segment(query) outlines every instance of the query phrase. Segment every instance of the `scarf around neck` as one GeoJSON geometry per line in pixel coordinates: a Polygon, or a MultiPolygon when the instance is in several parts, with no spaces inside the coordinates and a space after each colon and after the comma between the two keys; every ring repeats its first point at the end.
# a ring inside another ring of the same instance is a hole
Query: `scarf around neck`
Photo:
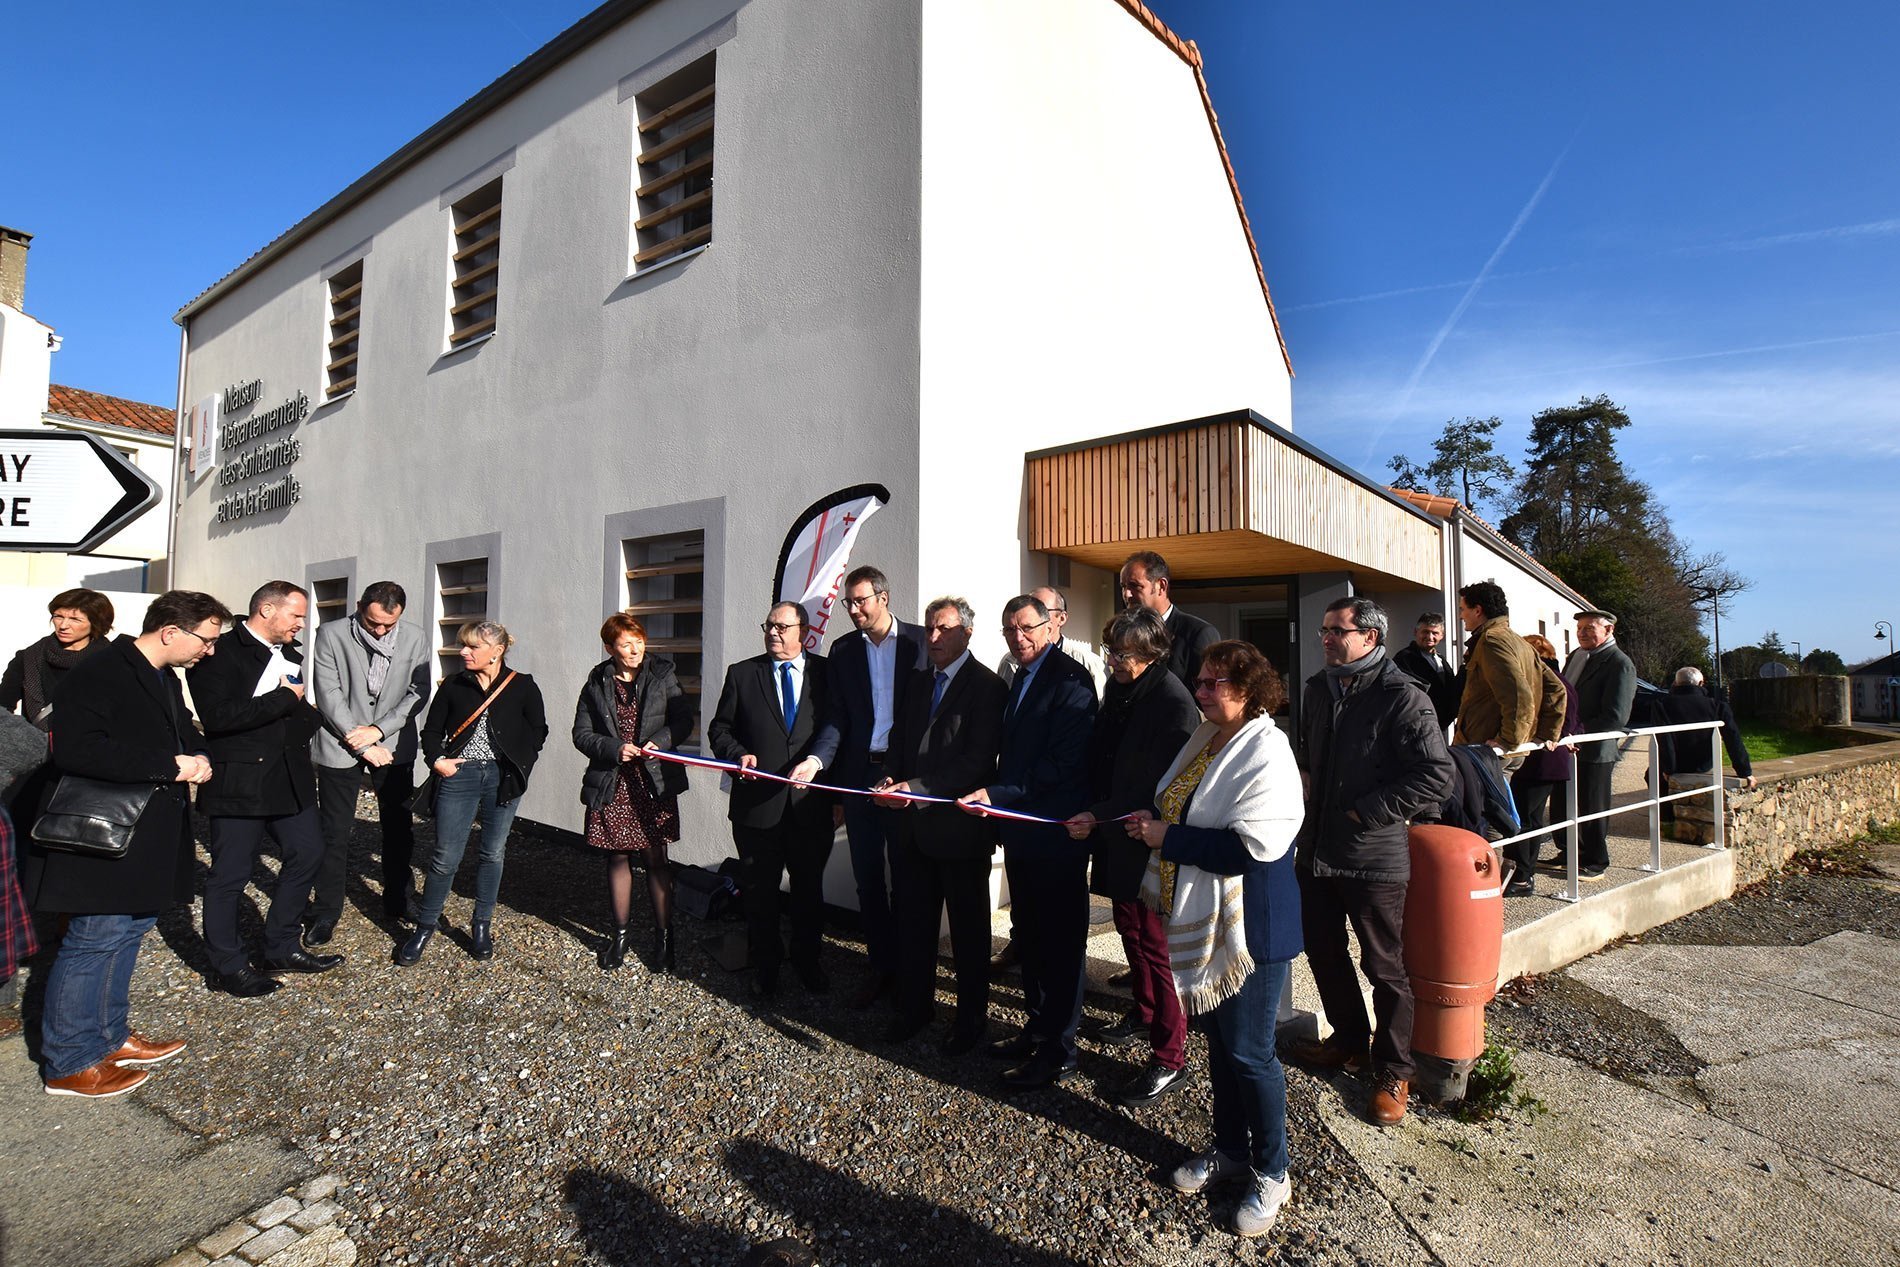
{"type": "Polygon", "coordinates": [[[1385,657],[1385,647],[1381,644],[1376,644],[1366,655],[1357,660],[1336,666],[1326,666],[1323,671],[1328,677],[1338,683],[1340,679],[1354,677],[1375,668],[1385,657]]]}
{"type": "Polygon", "coordinates": [[[392,627],[387,634],[378,637],[369,633],[359,616],[352,616],[348,621],[355,640],[369,653],[368,672],[368,684],[371,696],[379,700],[383,691],[396,645],[399,626],[392,627]]]}
{"type": "Polygon", "coordinates": [[[48,634],[27,648],[22,668],[22,715],[43,731],[50,731],[50,689],[54,682],[48,680],[49,669],[56,676],[72,668],[103,641],[97,637],[92,638],[84,648],[73,650],[65,649],[52,634],[48,634]]]}

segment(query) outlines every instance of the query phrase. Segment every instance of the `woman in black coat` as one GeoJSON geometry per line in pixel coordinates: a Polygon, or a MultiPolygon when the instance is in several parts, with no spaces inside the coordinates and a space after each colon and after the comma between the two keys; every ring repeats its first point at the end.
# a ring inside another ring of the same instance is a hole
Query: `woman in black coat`
{"type": "MultiPolygon", "coordinates": [[[[1563,818],[1566,807],[1557,799],[1575,774],[1575,751],[1562,743],[1551,743],[1542,751],[1528,754],[1509,782],[1523,831],[1533,831],[1550,822],[1553,817],[1563,818]]],[[[1517,869],[1505,891],[1506,896],[1532,895],[1535,891],[1533,875],[1539,849],[1551,836],[1525,838],[1512,847],[1517,869]]],[[[1533,634],[1524,637],[1538,657],[1562,682],[1554,645],[1544,636],[1533,634]]],[[[1560,736],[1575,735],[1579,730],[1578,693],[1565,682],[1565,717],[1560,736]]]]}
{"type": "Polygon", "coordinates": [[[633,854],[640,855],[654,912],[656,970],[670,970],[675,960],[670,918],[673,888],[666,847],[680,839],[679,795],[687,789],[686,772],[680,765],[646,759],[641,752],[665,735],[667,747],[676,749],[689,738],[696,718],[668,657],[646,655],[647,632],[637,617],[616,612],[601,626],[600,637],[609,658],[593,668],[581,690],[573,718],[572,743],[590,761],[582,779],[581,799],[587,810],[585,833],[587,844],[606,853],[613,933],[597,957],[603,971],[618,968],[624,961],[629,936],[633,854]]]}
{"type": "Polygon", "coordinates": [[[497,622],[481,621],[463,625],[459,632],[463,670],[445,680],[432,702],[419,742],[438,782],[435,793],[436,845],[419,905],[417,930],[396,951],[395,962],[403,967],[416,964],[434,934],[478,814],[482,824],[475,902],[470,924],[471,951],[477,960],[493,957],[492,918],[498,896],[509,829],[548,731],[542,697],[531,676],[508,669],[504,656],[515,640],[497,622]]]}
{"type": "Polygon", "coordinates": [[[52,632],[17,652],[0,678],[0,708],[10,711],[18,707],[26,718],[43,731],[51,731],[51,701],[55,687],[80,660],[106,645],[115,614],[113,605],[103,593],[79,587],[56,594],[47,604],[52,632]]]}
{"type": "Polygon", "coordinates": [[[1089,809],[1068,821],[1071,838],[1092,840],[1091,892],[1111,898],[1115,924],[1126,950],[1134,1007],[1120,1022],[1097,1031],[1095,1038],[1119,1046],[1147,1033],[1154,1053],[1147,1068],[1113,1097],[1131,1108],[1152,1104],[1182,1079],[1185,1059],[1186,1019],[1176,994],[1163,919],[1138,899],[1151,850],[1128,836],[1124,824],[1107,821],[1153,807],[1156,787],[1202,719],[1200,709],[1179,678],[1167,669],[1172,642],[1161,618],[1144,608],[1133,608],[1112,618],[1103,632],[1110,677],[1090,740],[1088,765],[1092,802],[1089,809]]]}

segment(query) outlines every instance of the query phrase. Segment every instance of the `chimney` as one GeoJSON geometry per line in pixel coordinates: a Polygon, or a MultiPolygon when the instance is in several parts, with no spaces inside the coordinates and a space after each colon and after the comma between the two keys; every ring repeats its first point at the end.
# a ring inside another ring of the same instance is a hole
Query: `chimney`
{"type": "Polygon", "coordinates": [[[0,225],[0,303],[20,310],[24,310],[24,298],[27,256],[32,234],[0,225]]]}

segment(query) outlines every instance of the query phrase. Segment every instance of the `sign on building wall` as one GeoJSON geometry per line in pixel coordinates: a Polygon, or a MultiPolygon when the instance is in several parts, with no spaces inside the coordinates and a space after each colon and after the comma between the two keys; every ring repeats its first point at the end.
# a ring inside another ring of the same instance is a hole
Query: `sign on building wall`
{"type": "Polygon", "coordinates": [[[207,434],[214,435],[219,488],[229,490],[217,500],[215,517],[218,523],[231,523],[248,516],[293,507],[301,498],[301,483],[287,470],[301,457],[301,440],[286,431],[309,417],[310,401],[302,391],[263,411],[252,409],[263,396],[263,380],[255,379],[230,386],[207,401],[214,406],[214,422],[206,425],[207,434]]]}
{"type": "Polygon", "coordinates": [[[84,433],[50,430],[0,430],[0,548],[29,552],[87,553],[162,499],[160,487],[120,453],[97,438],[84,433]]]}
{"type": "Polygon", "coordinates": [[[188,470],[195,476],[209,473],[215,464],[219,396],[214,392],[190,408],[186,434],[192,438],[188,470]]]}

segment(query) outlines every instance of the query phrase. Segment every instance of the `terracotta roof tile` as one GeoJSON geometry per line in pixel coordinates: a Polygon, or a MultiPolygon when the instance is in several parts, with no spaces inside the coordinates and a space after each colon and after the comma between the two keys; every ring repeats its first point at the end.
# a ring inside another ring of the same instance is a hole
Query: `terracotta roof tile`
{"type": "Polygon", "coordinates": [[[1562,578],[1455,498],[1391,486],[1389,491],[1438,519],[1449,519],[1461,510],[1465,518],[1480,528],[1492,542],[1519,558],[1536,572],[1552,581],[1556,587],[1585,607],[1590,606],[1590,601],[1562,578]]]}
{"type": "Polygon", "coordinates": [[[56,384],[49,386],[48,412],[81,421],[106,424],[168,437],[174,435],[176,421],[174,409],[56,384]]]}

